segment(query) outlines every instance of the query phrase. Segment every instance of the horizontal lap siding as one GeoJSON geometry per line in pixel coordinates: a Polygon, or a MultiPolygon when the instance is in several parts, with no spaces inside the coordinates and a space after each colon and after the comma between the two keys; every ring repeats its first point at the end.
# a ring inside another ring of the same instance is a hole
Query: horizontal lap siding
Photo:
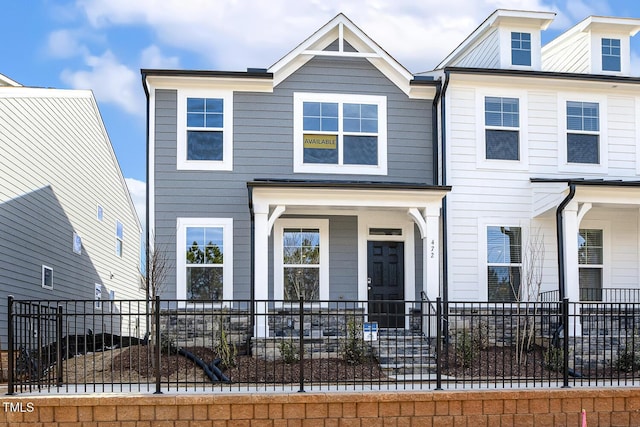
{"type": "MultiPolygon", "coordinates": [[[[39,94],[15,98],[0,98],[0,139],[4,152],[0,159],[0,278],[0,288],[5,296],[0,301],[0,311],[6,313],[6,296],[10,294],[17,299],[94,299],[96,282],[103,285],[103,298],[107,298],[110,290],[115,291],[116,298],[143,298],[145,293],[139,291],[140,228],[94,101],[88,94],[80,91],[76,97],[71,91],[60,97],[39,94]],[[122,258],[115,255],[115,224],[117,219],[124,224],[124,249],[122,258]],[[41,288],[42,264],[53,268],[53,290],[41,288]],[[82,238],[82,254],[73,253],[72,238],[74,231],[82,238]],[[101,222],[96,219],[98,203],[103,207],[104,216],[101,222]]],[[[4,346],[6,328],[0,327],[4,346]]]]}
{"type": "MultiPolygon", "coordinates": [[[[272,93],[234,92],[233,125],[234,162],[232,171],[176,171],[176,113],[177,91],[156,90],[155,143],[155,190],[156,222],[158,242],[164,244],[171,260],[175,260],[175,230],[177,217],[229,217],[234,219],[234,298],[250,298],[250,218],[246,182],[259,179],[355,180],[432,183],[432,165],[431,100],[411,100],[366,60],[317,58],[310,61],[276,87],[272,93]],[[293,92],[313,92],[380,95],[387,95],[388,127],[388,176],[293,173],[293,92]]],[[[357,296],[357,252],[353,237],[358,230],[354,217],[332,217],[330,223],[331,249],[331,268],[332,296],[357,296]]],[[[175,297],[176,271],[172,269],[168,278],[166,296],[175,297]]],[[[269,268],[272,275],[273,263],[270,258],[269,268]]]]}
{"type": "MultiPolygon", "coordinates": [[[[627,179],[637,177],[636,166],[637,138],[636,98],[617,95],[607,96],[602,111],[606,116],[602,130],[606,138],[601,141],[607,148],[607,169],[605,174],[559,171],[559,157],[562,150],[566,150],[565,136],[561,134],[565,112],[559,104],[560,95],[544,86],[524,81],[519,90],[526,91],[527,105],[519,112],[528,125],[521,130],[526,133],[528,162],[523,169],[500,170],[482,167],[482,159],[478,159],[477,144],[483,144],[482,132],[483,111],[475,111],[477,89],[491,92],[479,84],[468,86],[451,86],[448,91],[449,125],[447,138],[448,150],[448,184],[454,187],[448,198],[450,295],[452,299],[483,295],[484,290],[478,287],[486,274],[486,260],[482,259],[484,248],[479,247],[480,236],[485,231],[482,225],[489,219],[528,227],[533,208],[548,208],[543,218],[535,218],[530,225],[531,232],[539,232],[545,242],[543,290],[557,289],[557,252],[555,210],[565,195],[566,184],[531,184],[530,178],[586,178],[627,179]],[[541,194],[546,190],[554,191],[552,195],[541,194]]],[[[611,275],[609,287],[637,287],[639,278],[638,267],[638,231],[637,208],[623,212],[593,208],[584,219],[621,217],[611,227],[611,275]]],[[[574,93],[582,99],[589,99],[588,93],[574,93]]],[[[572,98],[571,92],[563,92],[562,97],[572,98]]],[[[601,92],[593,92],[594,98],[603,96],[601,92]]]]}

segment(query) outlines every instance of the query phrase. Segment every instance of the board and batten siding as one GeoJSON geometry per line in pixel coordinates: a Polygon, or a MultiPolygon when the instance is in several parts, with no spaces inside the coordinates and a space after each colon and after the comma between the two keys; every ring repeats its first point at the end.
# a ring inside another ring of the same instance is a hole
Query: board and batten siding
{"type": "MultiPolygon", "coordinates": [[[[157,242],[166,248],[170,259],[175,261],[176,217],[233,218],[234,238],[234,298],[250,298],[250,217],[246,183],[258,179],[326,180],[433,183],[431,114],[432,100],[411,99],[365,59],[314,58],[278,85],[272,93],[234,92],[233,121],[233,154],[234,162],[232,171],[198,171],[176,170],[176,112],[177,90],[155,90],[155,137],[154,174],[155,230],[157,242]],[[384,176],[332,174],[293,173],[293,92],[382,95],[387,97],[387,128],[388,174],[384,176]]],[[[356,261],[353,265],[353,273],[346,273],[345,263],[335,261],[330,272],[332,287],[330,291],[332,296],[357,294],[356,261]],[[346,291],[346,285],[354,287],[346,291]]],[[[350,251],[355,243],[338,239],[334,242],[330,231],[332,249],[330,257],[350,251]],[[337,248],[336,244],[344,244],[347,248],[337,248]]],[[[353,219],[331,217],[330,228],[350,226],[357,228],[353,219]]],[[[176,278],[173,268],[167,279],[166,297],[174,297],[176,278]]],[[[273,263],[270,259],[269,268],[271,272],[273,263]]]]}
{"type": "MultiPolygon", "coordinates": [[[[144,299],[144,292],[140,290],[140,225],[92,95],[86,91],[65,91],[13,87],[14,94],[0,93],[0,139],[4,152],[0,159],[0,291],[0,307],[6,314],[8,294],[21,300],[56,299],[94,299],[96,282],[103,285],[102,299],[108,299],[110,290],[114,290],[116,299],[144,299]],[[116,219],[124,224],[124,249],[122,257],[116,257],[116,219]],[[53,291],[41,286],[42,264],[53,268],[53,291]],[[73,252],[73,232],[82,238],[81,254],[73,252]],[[102,206],[104,214],[102,222],[97,219],[97,205],[102,206]]],[[[6,325],[1,328],[2,340],[6,344],[6,325]]],[[[7,322],[4,316],[0,322],[7,322]]]]}

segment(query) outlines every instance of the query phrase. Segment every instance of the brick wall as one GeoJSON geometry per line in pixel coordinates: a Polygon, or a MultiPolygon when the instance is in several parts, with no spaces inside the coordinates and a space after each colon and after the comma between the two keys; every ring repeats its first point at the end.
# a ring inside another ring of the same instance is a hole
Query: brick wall
{"type": "Polygon", "coordinates": [[[70,396],[3,396],[0,425],[23,426],[72,427],[78,426],[109,427],[381,427],[423,426],[427,427],[448,426],[493,427],[516,426],[534,427],[579,426],[581,410],[586,409],[589,426],[640,426],[640,388],[608,389],[582,389],[513,391],[397,392],[263,394],[177,394],[149,395],[145,394],[70,396]]]}

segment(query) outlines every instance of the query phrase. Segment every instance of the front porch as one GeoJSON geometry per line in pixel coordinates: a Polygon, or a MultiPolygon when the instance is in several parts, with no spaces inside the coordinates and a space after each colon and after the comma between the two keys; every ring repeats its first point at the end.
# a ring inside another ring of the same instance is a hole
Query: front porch
{"type": "MultiPolygon", "coordinates": [[[[250,207],[253,221],[252,234],[253,273],[251,294],[254,301],[287,299],[295,301],[302,297],[308,300],[322,300],[337,299],[367,301],[383,300],[412,301],[422,294],[433,300],[441,294],[441,258],[440,251],[442,198],[451,188],[418,184],[321,181],[265,181],[249,182],[250,207]]],[[[270,337],[272,324],[267,316],[259,316],[255,328],[255,337],[270,337]]],[[[365,315],[373,319],[380,316],[387,320],[385,309],[391,305],[366,304],[363,308],[365,315]]],[[[406,312],[403,307],[397,314],[402,322],[390,326],[409,328],[405,316],[406,312]]],[[[258,314],[266,314],[266,308],[259,307],[258,314]]]]}

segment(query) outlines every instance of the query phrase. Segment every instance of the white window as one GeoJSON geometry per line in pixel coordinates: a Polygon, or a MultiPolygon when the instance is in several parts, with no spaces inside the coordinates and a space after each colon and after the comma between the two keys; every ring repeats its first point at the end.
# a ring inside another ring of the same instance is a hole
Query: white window
{"type": "Polygon", "coordinates": [[[387,174],[387,116],[386,97],[380,96],[302,93],[294,93],[294,172],[364,174],[383,175],[387,174]]]}
{"type": "Polygon", "coordinates": [[[229,300],[233,298],[233,218],[177,218],[177,298],[190,301],[216,301],[229,300]]]}
{"type": "Polygon", "coordinates": [[[487,248],[487,270],[488,300],[494,302],[515,301],[519,295],[521,283],[522,256],[521,231],[520,227],[498,226],[488,226],[486,230],[487,248]]]}
{"type": "Polygon", "coordinates": [[[579,286],[580,294],[580,301],[602,301],[604,254],[603,230],[599,229],[580,229],[578,237],[579,286]]]}
{"type": "Polygon", "coordinates": [[[124,230],[124,226],[123,225],[120,221],[116,221],[115,236],[116,241],[115,244],[115,248],[116,256],[121,257],[122,257],[123,253],[124,230]]]}
{"type": "Polygon", "coordinates": [[[484,112],[485,110],[485,159],[490,160],[520,160],[519,136],[520,132],[519,129],[520,125],[519,100],[515,98],[492,97],[488,96],[485,99],[484,112]]]}
{"type": "Polygon", "coordinates": [[[53,268],[49,267],[45,265],[42,265],[41,282],[42,289],[43,288],[53,290],[53,268]]]}
{"type": "Polygon", "coordinates": [[[94,290],[95,288],[95,299],[94,306],[97,310],[102,308],[102,285],[99,283],[95,283],[94,290]]]}
{"type": "Polygon", "coordinates": [[[528,95],[526,91],[516,90],[477,90],[476,95],[476,128],[477,136],[476,153],[477,167],[484,169],[515,170],[526,170],[528,166],[528,120],[526,107],[528,100],[528,95]]]}
{"type": "Polygon", "coordinates": [[[567,136],[567,163],[600,164],[600,148],[599,133],[600,129],[599,118],[599,106],[597,102],[589,102],[567,101],[566,106],[567,136]]]}
{"type": "Polygon", "coordinates": [[[73,240],[72,244],[73,252],[77,254],[81,254],[82,252],[82,240],[80,236],[75,232],[73,232],[73,240]]]}
{"type": "Polygon", "coordinates": [[[178,95],[177,118],[177,169],[184,170],[232,170],[233,160],[233,119],[232,115],[233,107],[233,96],[231,91],[191,90],[179,90],[178,95]]]}
{"type": "Polygon", "coordinates": [[[511,57],[512,65],[531,66],[531,33],[515,32],[511,32],[511,57]]]}
{"type": "Polygon", "coordinates": [[[602,38],[601,40],[602,62],[602,71],[608,71],[621,72],[621,46],[620,39],[602,38]]]}
{"type": "Polygon", "coordinates": [[[329,251],[328,220],[318,219],[279,219],[274,226],[274,298],[278,300],[297,301],[302,297],[307,301],[327,300],[329,295],[329,269],[328,263],[329,251]]]}
{"type": "Polygon", "coordinates": [[[558,166],[560,171],[567,172],[577,172],[590,174],[597,173],[606,173],[608,164],[607,129],[606,125],[607,109],[606,96],[592,96],[586,97],[570,93],[559,95],[558,111],[559,129],[558,166]]]}

